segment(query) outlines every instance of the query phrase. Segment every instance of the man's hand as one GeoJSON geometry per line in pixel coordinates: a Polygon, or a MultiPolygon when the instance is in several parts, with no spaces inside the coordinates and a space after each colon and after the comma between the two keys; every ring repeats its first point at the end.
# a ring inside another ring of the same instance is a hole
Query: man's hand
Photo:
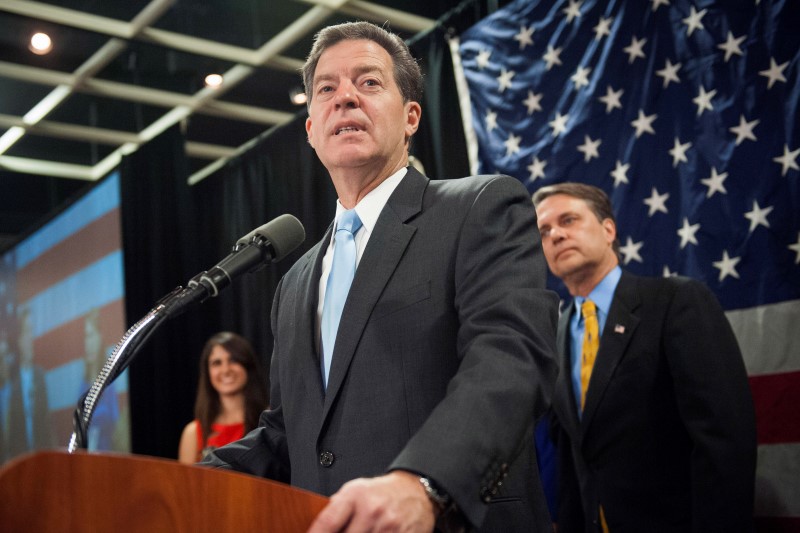
{"type": "Polygon", "coordinates": [[[435,520],[433,503],[429,500],[419,480],[419,476],[403,471],[395,471],[377,478],[362,478],[351,481],[342,486],[340,490],[331,497],[330,502],[317,517],[308,533],[361,532],[433,532],[435,520]]]}

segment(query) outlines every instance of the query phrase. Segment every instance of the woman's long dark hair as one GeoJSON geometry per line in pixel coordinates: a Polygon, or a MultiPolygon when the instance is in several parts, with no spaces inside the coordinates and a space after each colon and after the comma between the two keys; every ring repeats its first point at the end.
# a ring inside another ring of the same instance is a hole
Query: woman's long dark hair
{"type": "Polygon", "coordinates": [[[205,344],[201,353],[199,379],[195,404],[195,417],[201,425],[203,449],[212,430],[212,423],[219,414],[221,409],[221,404],[219,394],[211,384],[209,374],[209,359],[214,346],[221,346],[230,353],[232,360],[242,365],[247,372],[247,381],[244,389],[245,401],[245,434],[257,426],[260,414],[267,406],[266,383],[251,343],[236,333],[228,332],[219,332],[211,337],[205,344]]]}

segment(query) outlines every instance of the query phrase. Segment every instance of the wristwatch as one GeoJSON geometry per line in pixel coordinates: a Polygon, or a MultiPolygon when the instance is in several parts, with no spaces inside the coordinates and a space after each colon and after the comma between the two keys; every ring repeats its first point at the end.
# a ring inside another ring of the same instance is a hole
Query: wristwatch
{"type": "Polygon", "coordinates": [[[436,511],[436,517],[441,516],[448,507],[452,501],[449,495],[439,490],[429,478],[425,477],[420,477],[419,480],[425,491],[427,496],[433,504],[436,511]]]}
{"type": "Polygon", "coordinates": [[[426,477],[420,477],[419,481],[424,489],[427,496],[434,506],[436,521],[436,531],[443,533],[463,533],[466,529],[464,518],[457,508],[456,504],[449,495],[440,489],[433,481],[426,477]]]}

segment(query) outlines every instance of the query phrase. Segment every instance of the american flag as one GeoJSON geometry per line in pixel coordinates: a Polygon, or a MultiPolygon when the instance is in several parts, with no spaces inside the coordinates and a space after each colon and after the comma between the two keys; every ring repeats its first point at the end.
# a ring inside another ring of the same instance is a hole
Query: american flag
{"type": "MultiPolygon", "coordinates": [[[[800,108],[800,3],[794,0],[691,1],[679,0],[519,0],[494,13],[461,35],[456,60],[461,65],[469,95],[471,122],[467,137],[474,131],[475,172],[499,172],[518,177],[532,193],[541,186],[568,180],[594,184],[608,192],[615,207],[624,268],[643,275],[686,275],[703,281],[716,293],[735,329],[745,358],[756,405],[759,441],[756,513],[762,526],[800,527],[800,358],[800,136],[797,131],[800,108]]],[[[563,287],[550,280],[563,296],[563,287]]]]}

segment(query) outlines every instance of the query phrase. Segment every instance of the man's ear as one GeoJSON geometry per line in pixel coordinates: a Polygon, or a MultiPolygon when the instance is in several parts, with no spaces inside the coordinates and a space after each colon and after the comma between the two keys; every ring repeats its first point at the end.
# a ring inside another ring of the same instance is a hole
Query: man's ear
{"type": "Polygon", "coordinates": [[[307,118],[305,123],[305,127],[307,134],[307,140],[309,144],[313,147],[312,132],[312,122],[310,117],[308,118],[307,118]]]}
{"type": "Polygon", "coordinates": [[[606,239],[609,244],[613,243],[617,237],[616,226],[613,220],[609,218],[607,218],[602,221],[602,225],[605,231],[606,239]]]}
{"type": "Polygon", "coordinates": [[[405,104],[406,114],[405,137],[407,142],[418,129],[421,118],[421,113],[422,113],[420,104],[414,101],[411,101],[405,104]]]}

